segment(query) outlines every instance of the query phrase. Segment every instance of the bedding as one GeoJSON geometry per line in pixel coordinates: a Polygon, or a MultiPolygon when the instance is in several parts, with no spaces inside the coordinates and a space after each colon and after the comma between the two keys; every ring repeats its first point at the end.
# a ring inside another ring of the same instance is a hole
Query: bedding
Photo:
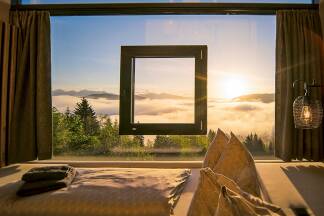
{"type": "Polygon", "coordinates": [[[201,216],[199,215],[208,216],[213,216],[216,210],[220,191],[222,185],[226,185],[236,191],[240,190],[238,186],[230,179],[223,175],[214,173],[211,169],[207,167],[200,170],[200,177],[198,186],[191,203],[188,215],[191,216],[201,216]]]}
{"type": "MultiPolygon", "coordinates": [[[[240,196],[242,200],[245,200],[253,206],[268,209],[275,212],[281,210],[280,208],[265,202],[261,198],[261,190],[255,165],[252,156],[246,148],[232,132],[230,139],[220,130],[218,130],[216,135],[209,147],[203,165],[204,168],[200,170],[200,177],[198,186],[191,202],[188,215],[191,216],[198,216],[202,215],[207,216],[214,216],[218,207],[219,200],[222,199],[221,205],[225,206],[230,204],[224,201],[226,197],[220,197],[221,188],[224,186],[240,196]]],[[[226,209],[217,215],[227,215],[226,209]]],[[[246,215],[244,212],[238,215],[246,215]]]]}
{"type": "Polygon", "coordinates": [[[88,216],[115,215],[113,216],[130,215],[142,216],[149,215],[172,215],[173,209],[190,174],[190,170],[186,169],[156,169],[134,168],[91,168],[83,169],[79,168],[75,179],[69,187],[45,193],[27,197],[18,197],[15,193],[21,185],[22,181],[13,182],[0,187],[0,215],[11,216],[39,216],[66,216],[88,216]]]}
{"type": "Polygon", "coordinates": [[[220,195],[219,196],[217,208],[216,212],[214,216],[247,216],[245,215],[254,216],[283,216],[284,214],[280,208],[276,206],[270,204],[263,201],[261,202],[253,203],[249,200],[245,198],[240,194],[229,189],[225,186],[222,186],[220,195]]]}
{"type": "Polygon", "coordinates": [[[224,200],[228,197],[224,195],[227,193],[226,188],[231,192],[236,194],[234,198],[239,197],[242,202],[246,202],[249,206],[253,206],[256,208],[266,209],[270,212],[275,212],[276,214],[283,213],[280,207],[273,205],[262,200],[261,199],[243,191],[234,181],[221,174],[214,173],[210,168],[204,168],[200,170],[200,178],[199,183],[190,206],[189,212],[188,216],[214,216],[215,214],[218,216],[224,216],[228,215],[232,216],[243,215],[241,216],[250,215],[243,212],[240,214],[228,214],[233,206],[230,206],[231,200],[224,200]],[[221,193],[223,189],[223,195],[221,193]],[[216,210],[220,208],[222,210],[216,210]],[[221,204],[222,207],[218,206],[221,204]]]}
{"type": "Polygon", "coordinates": [[[259,197],[261,196],[260,189],[260,185],[258,181],[256,167],[252,156],[246,148],[232,132],[230,139],[228,143],[224,149],[216,165],[213,169],[214,172],[222,174],[236,182],[241,189],[255,196],[259,197]]]}
{"type": "Polygon", "coordinates": [[[212,169],[215,167],[218,161],[222,154],[222,153],[226,147],[229,140],[229,139],[224,132],[220,129],[218,129],[216,134],[214,138],[210,144],[205,156],[203,163],[203,167],[208,167],[212,169]]]}

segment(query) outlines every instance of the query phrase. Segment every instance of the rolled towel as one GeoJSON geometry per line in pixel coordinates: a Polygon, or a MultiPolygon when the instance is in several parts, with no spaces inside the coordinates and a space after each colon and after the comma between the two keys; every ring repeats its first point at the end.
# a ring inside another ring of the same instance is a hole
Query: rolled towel
{"type": "Polygon", "coordinates": [[[19,196],[28,196],[37,194],[50,191],[55,190],[62,188],[67,187],[71,184],[73,180],[76,175],[76,171],[77,170],[72,167],[70,167],[66,173],[66,175],[64,178],[56,180],[43,180],[24,182],[17,192],[18,197],[19,196]]]}
{"type": "MultiPolygon", "coordinates": [[[[64,177],[62,179],[48,179],[50,175],[51,174],[43,175],[45,176],[41,175],[38,174],[42,172],[34,172],[36,168],[33,170],[29,170],[37,174],[28,176],[34,176],[30,178],[34,181],[24,181],[23,185],[21,186],[17,192],[18,197],[19,196],[28,196],[32,195],[46,192],[59,189],[61,188],[68,187],[72,182],[76,174],[76,169],[72,167],[69,167],[65,173],[64,177]]],[[[42,169],[43,172],[48,172],[49,169],[42,169]]],[[[58,178],[58,175],[54,175],[54,177],[52,178],[58,178]]],[[[49,168],[51,167],[47,167],[45,168],[49,168]]],[[[53,168],[52,166],[51,169],[53,168]]]]}
{"type": "Polygon", "coordinates": [[[75,172],[75,170],[73,167],[65,165],[61,165],[63,166],[50,166],[33,168],[31,169],[26,173],[22,176],[22,180],[26,182],[42,181],[47,180],[59,180],[63,179],[67,176],[68,176],[70,172],[75,172]]]}

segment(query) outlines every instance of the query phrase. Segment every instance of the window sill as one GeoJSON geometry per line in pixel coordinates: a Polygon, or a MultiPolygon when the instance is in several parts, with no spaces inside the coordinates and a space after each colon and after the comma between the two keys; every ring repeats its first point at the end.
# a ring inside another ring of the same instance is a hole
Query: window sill
{"type": "MultiPolygon", "coordinates": [[[[75,167],[108,167],[129,168],[171,168],[169,169],[178,168],[201,168],[202,166],[202,161],[81,161],[61,160],[45,160],[41,161],[32,161],[27,163],[30,164],[68,164],[75,167]]],[[[255,163],[281,163],[284,161],[280,160],[255,160],[255,163]]]]}

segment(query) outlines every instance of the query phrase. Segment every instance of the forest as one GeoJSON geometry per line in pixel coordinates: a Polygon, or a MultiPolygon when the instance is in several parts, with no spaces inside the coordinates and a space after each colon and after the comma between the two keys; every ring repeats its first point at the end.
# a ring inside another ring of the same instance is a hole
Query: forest
{"type": "MultiPolygon", "coordinates": [[[[52,107],[53,121],[53,149],[54,155],[82,155],[107,156],[111,157],[118,156],[129,156],[145,158],[153,155],[162,157],[169,155],[177,156],[182,155],[191,156],[204,156],[209,144],[215,136],[215,130],[210,129],[207,135],[192,136],[188,135],[158,135],[153,138],[146,138],[142,135],[129,136],[119,135],[119,126],[117,120],[113,120],[107,115],[97,115],[92,107],[86,98],[81,98],[81,101],[77,103],[75,107],[72,111],[67,107],[64,113],[59,112],[57,108],[52,107]]],[[[266,143],[256,134],[251,133],[242,140],[252,154],[270,154],[273,150],[273,142],[266,143]]]]}

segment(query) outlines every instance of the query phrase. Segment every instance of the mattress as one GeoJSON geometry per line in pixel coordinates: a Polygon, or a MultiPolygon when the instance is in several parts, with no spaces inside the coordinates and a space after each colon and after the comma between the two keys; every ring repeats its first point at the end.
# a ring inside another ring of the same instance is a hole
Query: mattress
{"type": "Polygon", "coordinates": [[[173,215],[185,215],[185,211],[189,208],[188,200],[193,190],[194,181],[190,177],[190,170],[186,169],[159,169],[137,168],[88,168],[84,169],[80,168],[77,176],[70,187],[37,195],[26,197],[17,197],[15,193],[22,183],[21,181],[10,181],[0,187],[0,215],[7,216],[39,215],[56,216],[91,216],[112,215],[116,216],[121,215],[173,215]],[[185,192],[178,202],[178,199],[182,191],[185,192]],[[188,177],[190,181],[186,185],[188,177]]]}

